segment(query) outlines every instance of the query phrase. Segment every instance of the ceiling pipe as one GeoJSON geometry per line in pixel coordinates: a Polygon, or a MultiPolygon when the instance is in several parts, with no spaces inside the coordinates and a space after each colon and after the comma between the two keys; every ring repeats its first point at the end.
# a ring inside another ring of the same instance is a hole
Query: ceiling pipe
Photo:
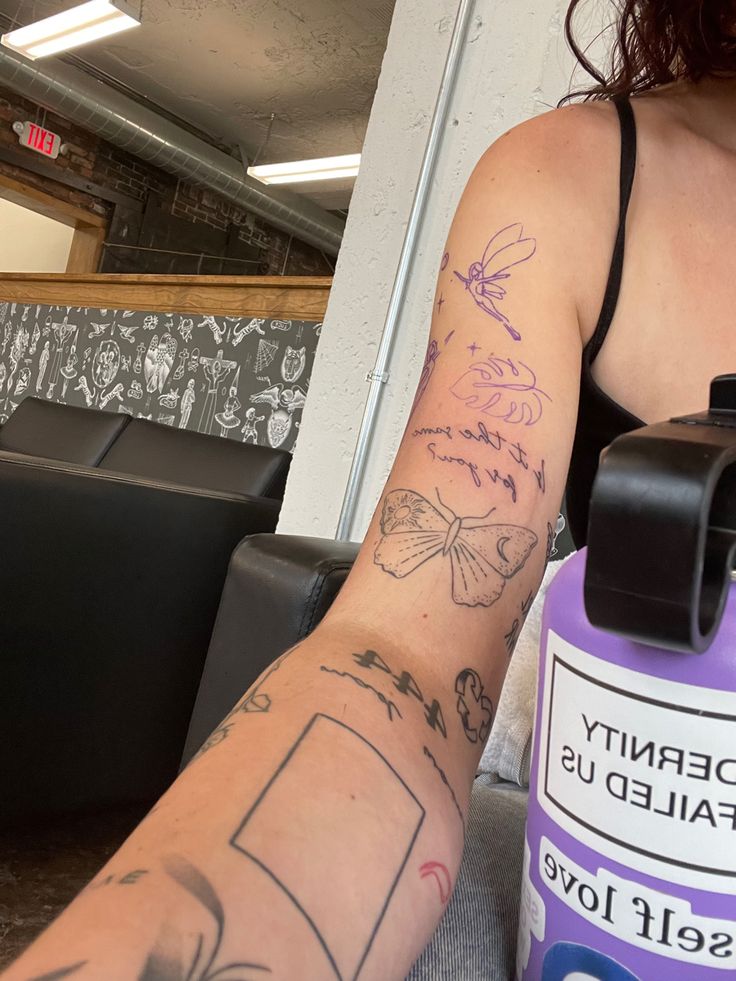
{"type": "Polygon", "coordinates": [[[338,254],[344,231],[344,222],[303,197],[282,189],[269,188],[244,173],[242,162],[219,150],[163,117],[80,71],[57,61],[52,66],[29,61],[7,49],[0,47],[0,83],[126,151],[167,172],[205,187],[298,239],[334,256],[338,254]]]}

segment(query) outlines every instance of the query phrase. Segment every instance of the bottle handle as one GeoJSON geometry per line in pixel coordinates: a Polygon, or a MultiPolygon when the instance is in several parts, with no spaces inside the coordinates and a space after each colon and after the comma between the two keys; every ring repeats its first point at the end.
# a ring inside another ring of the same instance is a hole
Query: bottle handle
{"type": "Polygon", "coordinates": [[[652,646],[683,652],[703,652],[713,639],[723,616],[736,550],[736,373],[713,379],[708,411],[640,428],[615,439],[601,463],[593,487],[588,524],[588,549],[584,588],[585,610],[592,625],[652,646]]]}

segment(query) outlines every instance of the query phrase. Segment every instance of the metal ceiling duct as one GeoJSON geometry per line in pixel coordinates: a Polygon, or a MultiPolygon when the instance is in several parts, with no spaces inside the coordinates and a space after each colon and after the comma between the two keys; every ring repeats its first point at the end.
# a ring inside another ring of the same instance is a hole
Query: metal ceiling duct
{"type": "Polygon", "coordinates": [[[265,186],[246,175],[240,161],[213,147],[175,124],[82,72],[59,62],[49,67],[25,59],[5,48],[0,48],[0,83],[140,158],[174,175],[204,186],[289,234],[332,255],[337,255],[344,231],[344,223],[315,204],[291,192],[265,186]]]}

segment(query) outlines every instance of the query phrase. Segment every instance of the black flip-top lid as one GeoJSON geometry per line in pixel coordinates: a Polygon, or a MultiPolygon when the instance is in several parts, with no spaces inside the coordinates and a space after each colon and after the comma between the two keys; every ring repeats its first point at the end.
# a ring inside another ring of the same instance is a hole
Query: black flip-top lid
{"type": "Polygon", "coordinates": [[[653,646],[677,651],[702,652],[710,645],[722,618],[736,552],[736,374],[718,376],[711,384],[709,411],[637,429],[614,440],[602,461],[593,487],[588,528],[588,550],[584,591],[586,614],[593,625],[653,646]]]}

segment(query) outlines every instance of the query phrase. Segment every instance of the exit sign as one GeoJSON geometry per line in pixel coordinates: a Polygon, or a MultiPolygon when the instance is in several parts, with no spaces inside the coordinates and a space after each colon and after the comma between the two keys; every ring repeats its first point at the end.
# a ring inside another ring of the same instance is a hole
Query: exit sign
{"type": "Polygon", "coordinates": [[[16,123],[13,128],[18,134],[21,145],[52,159],[56,159],[59,155],[61,149],[62,141],[60,136],[33,123],[27,121],[16,123]]]}

